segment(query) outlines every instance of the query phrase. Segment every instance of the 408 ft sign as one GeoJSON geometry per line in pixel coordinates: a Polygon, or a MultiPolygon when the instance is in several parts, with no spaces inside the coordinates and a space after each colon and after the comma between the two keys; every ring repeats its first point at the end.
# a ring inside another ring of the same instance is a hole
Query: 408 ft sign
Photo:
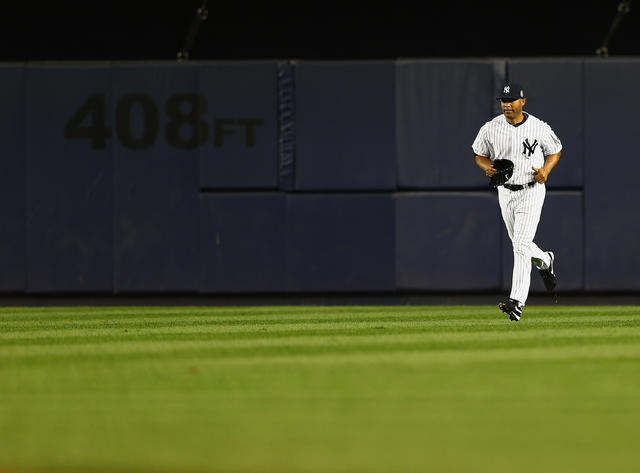
{"type": "MultiPolygon", "coordinates": [[[[150,147],[157,141],[159,130],[159,114],[157,105],[151,96],[141,93],[130,93],[121,97],[115,107],[115,130],[118,141],[127,149],[142,150],[150,147]],[[134,133],[132,129],[132,114],[135,110],[142,115],[142,130],[134,133]]],[[[167,100],[166,109],[169,118],[164,127],[164,138],[169,146],[180,149],[196,149],[207,142],[210,132],[209,125],[204,116],[207,110],[207,103],[203,96],[193,93],[180,93],[172,96],[167,100]]],[[[106,140],[112,138],[113,132],[106,122],[106,94],[95,93],[89,95],[86,100],[76,111],[67,123],[64,130],[64,139],[89,139],[93,149],[105,149],[106,140]]],[[[216,147],[224,147],[224,137],[230,136],[243,129],[245,145],[249,147],[255,146],[256,128],[264,124],[264,120],[256,118],[243,118],[239,119],[213,119],[213,142],[216,147]]]]}

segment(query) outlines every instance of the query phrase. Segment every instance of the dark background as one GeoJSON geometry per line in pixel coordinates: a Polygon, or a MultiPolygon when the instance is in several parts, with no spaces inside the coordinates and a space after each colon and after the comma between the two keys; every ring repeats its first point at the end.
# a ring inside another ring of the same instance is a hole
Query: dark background
{"type": "MultiPolygon", "coordinates": [[[[232,2],[209,0],[208,5],[209,17],[202,25],[191,52],[191,59],[213,60],[220,59],[387,59],[403,57],[589,56],[601,45],[617,10],[618,0],[573,2],[527,1],[494,1],[382,2],[362,1],[340,2],[280,2],[247,0],[232,2]]],[[[184,42],[192,19],[202,0],[64,1],[31,0],[1,6],[0,33],[3,47],[1,61],[175,59],[184,42]]],[[[610,55],[639,55],[640,4],[635,4],[610,44],[610,55]]]]}

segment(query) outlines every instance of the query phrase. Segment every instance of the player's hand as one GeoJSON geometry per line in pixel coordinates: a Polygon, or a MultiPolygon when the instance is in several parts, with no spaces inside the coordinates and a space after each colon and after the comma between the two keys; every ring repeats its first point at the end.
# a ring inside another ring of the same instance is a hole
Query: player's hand
{"type": "Polygon", "coordinates": [[[546,181],[548,177],[548,171],[543,168],[538,168],[532,167],[534,174],[535,181],[542,184],[542,183],[547,182],[546,181]]]}
{"type": "Polygon", "coordinates": [[[491,166],[485,170],[485,173],[487,177],[489,177],[493,176],[494,173],[497,172],[497,168],[496,170],[493,166],[491,166]]]}

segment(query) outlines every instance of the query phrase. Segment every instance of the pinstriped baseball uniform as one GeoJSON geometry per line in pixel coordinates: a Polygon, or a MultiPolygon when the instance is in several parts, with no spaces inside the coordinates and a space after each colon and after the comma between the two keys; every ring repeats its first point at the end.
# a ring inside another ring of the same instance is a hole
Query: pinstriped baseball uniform
{"type": "MultiPolygon", "coordinates": [[[[543,168],[546,156],[560,152],[562,144],[549,125],[530,114],[523,112],[524,120],[516,125],[510,124],[502,114],[482,126],[472,146],[476,155],[490,158],[492,162],[498,159],[508,159],[514,162],[513,176],[508,180],[507,184],[526,184],[534,181],[534,172],[531,167],[543,168]]],[[[550,265],[550,257],[533,242],[539,221],[546,192],[545,184],[536,184],[514,192],[500,185],[498,193],[502,216],[513,246],[514,262],[511,292],[510,297],[524,304],[529,293],[532,258],[537,267],[545,269],[550,265]]]]}

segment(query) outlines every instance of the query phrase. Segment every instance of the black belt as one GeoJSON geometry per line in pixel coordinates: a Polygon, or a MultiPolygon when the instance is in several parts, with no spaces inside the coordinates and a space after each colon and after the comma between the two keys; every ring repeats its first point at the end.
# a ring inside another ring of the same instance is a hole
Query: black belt
{"type": "Polygon", "coordinates": [[[512,191],[518,191],[523,189],[527,187],[530,187],[536,184],[536,181],[533,181],[526,184],[520,185],[522,184],[504,184],[504,187],[512,191]]]}

